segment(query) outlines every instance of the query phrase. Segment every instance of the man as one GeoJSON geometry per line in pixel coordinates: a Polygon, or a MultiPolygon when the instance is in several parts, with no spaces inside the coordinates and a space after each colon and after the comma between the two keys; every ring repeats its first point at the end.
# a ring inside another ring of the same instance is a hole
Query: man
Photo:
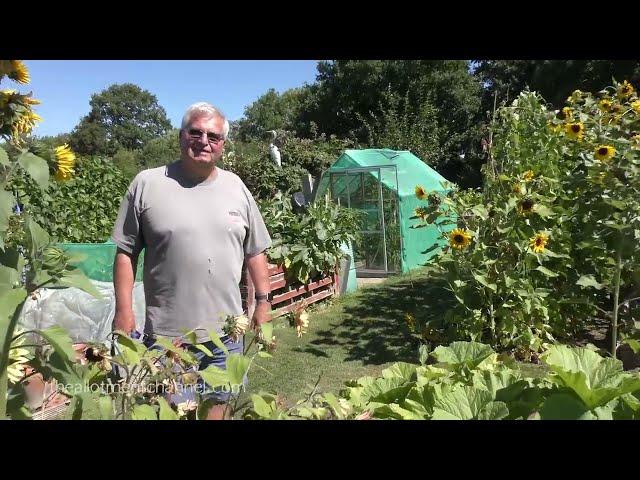
{"type": "MultiPolygon", "coordinates": [[[[199,368],[212,364],[224,368],[225,356],[208,339],[207,329],[216,330],[231,353],[243,351],[242,339],[236,343],[222,333],[222,326],[227,315],[238,315],[242,313],[239,285],[243,261],[255,286],[257,304],[252,320],[254,328],[270,319],[269,284],[265,250],[271,245],[271,240],[253,197],[238,176],[215,166],[222,156],[230,125],[221,112],[208,103],[201,102],[190,106],[184,114],[179,135],[181,159],[169,165],[140,172],[131,183],[121,205],[112,237],[118,248],[114,263],[114,283],[116,302],[114,328],[130,333],[135,330],[132,296],[138,253],[145,248],[144,283],[146,307],[145,336],[152,339],[158,335],[173,338],[177,344],[185,331],[195,329],[198,340],[219,356],[213,359],[203,356],[199,368]]],[[[207,392],[206,401],[215,405],[209,409],[208,419],[223,419],[224,402],[229,401],[229,392],[207,392]]]]}

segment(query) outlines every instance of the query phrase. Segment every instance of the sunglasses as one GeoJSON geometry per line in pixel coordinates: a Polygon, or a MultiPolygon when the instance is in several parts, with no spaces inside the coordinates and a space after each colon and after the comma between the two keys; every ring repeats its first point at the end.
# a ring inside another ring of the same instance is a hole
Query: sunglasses
{"type": "Polygon", "coordinates": [[[202,135],[206,135],[207,139],[210,144],[215,144],[219,143],[224,140],[224,136],[211,132],[207,132],[197,129],[192,128],[187,131],[188,136],[193,140],[198,140],[202,138],[202,135]]]}

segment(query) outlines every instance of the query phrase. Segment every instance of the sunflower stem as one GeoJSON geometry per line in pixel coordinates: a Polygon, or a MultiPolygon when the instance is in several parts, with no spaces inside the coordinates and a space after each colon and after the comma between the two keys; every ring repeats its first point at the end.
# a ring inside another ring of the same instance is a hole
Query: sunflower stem
{"type": "Polygon", "coordinates": [[[612,322],[611,345],[611,354],[613,358],[616,358],[617,344],[617,330],[620,288],[622,264],[621,253],[622,249],[620,245],[618,248],[614,284],[614,288],[613,311],[612,322]]]}

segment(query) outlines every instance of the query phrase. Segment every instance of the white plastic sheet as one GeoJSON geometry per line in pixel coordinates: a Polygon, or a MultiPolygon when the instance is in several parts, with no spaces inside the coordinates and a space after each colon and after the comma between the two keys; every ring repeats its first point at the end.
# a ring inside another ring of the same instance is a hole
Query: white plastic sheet
{"type": "MultiPolygon", "coordinates": [[[[115,312],[115,300],[113,284],[109,282],[102,282],[92,280],[93,284],[102,295],[103,299],[98,299],[87,293],[76,288],[54,289],[42,288],[36,292],[35,299],[28,298],[22,311],[18,326],[25,329],[43,329],[57,325],[65,329],[69,334],[73,343],[97,342],[108,343],[108,337],[112,330],[112,324],[115,312]]],[[[133,292],[133,306],[136,323],[136,329],[140,332],[144,330],[145,312],[145,306],[144,287],[142,282],[135,282],[133,292]]]]}

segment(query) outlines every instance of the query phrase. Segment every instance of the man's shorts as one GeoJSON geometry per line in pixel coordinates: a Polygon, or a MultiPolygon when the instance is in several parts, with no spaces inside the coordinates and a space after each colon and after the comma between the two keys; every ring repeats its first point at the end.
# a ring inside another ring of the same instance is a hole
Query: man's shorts
{"type": "MultiPolygon", "coordinates": [[[[229,387],[229,385],[213,389],[199,377],[197,384],[193,385],[178,384],[177,392],[168,394],[165,397],[168,402],[177,405],[186,401],[198,402],[197,394],[199,394],[200,401],[205,401],[212,404],[223,404],[237,397],[241,390],[236,385],[233,392],[229,387]]],[[[226,370],[226,362],[227,354],[211,341],[200,344],[210,350],[213,355],[212,358],[192,345],[184,344],[182,346],[195,356],[198,363],[191,368],[191,371],[203,370],[212,365],[221,369],[226,370]]],[[[243,354],[244,342],[242,337],[235,343],[229,335],[220,337],[221,340],[228,350],[228,354],[243,354]]],[[[163,349],[163,347],[154,344],[153,337],[149,338],[145,334],[143,342],[147,348],[152,348],[163,349]]],[[[242,388],[246,387],[248,381],[246,375],[242,388]]]]}

